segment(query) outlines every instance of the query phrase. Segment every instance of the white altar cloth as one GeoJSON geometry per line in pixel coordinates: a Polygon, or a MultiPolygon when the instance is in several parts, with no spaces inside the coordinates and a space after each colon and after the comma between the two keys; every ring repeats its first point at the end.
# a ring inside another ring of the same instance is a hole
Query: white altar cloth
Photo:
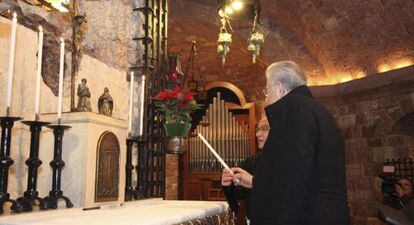
{"type": "Polygon", "coordinates": [[[189,221],[218,214],[228,209],[228,205],[226,202],[196,201],[173,201],[157,199],[152,199],[125,203],[125,204],[119,207],[110,207],[93,210],[87,210],[85,211],[81,208],[50,210],[35,212],[18,214],[7,216],[0,216],[0,224],[5,225],[157,225],[176,224],[182,222],[189,221]]]}

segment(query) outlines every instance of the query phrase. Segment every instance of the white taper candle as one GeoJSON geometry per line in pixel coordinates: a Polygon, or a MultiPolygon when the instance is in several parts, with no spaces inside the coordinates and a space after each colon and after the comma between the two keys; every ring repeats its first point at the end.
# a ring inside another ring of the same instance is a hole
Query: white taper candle
{"type": "Polygon", "coordinates": [[[17,15],[14,11],[13,15],[11,31],[10,44],[9,66],[8,71],[8,80],[7,91],[6,104],[7,108],[10,108],[11,104],[12,87],[13,81],[14,66],[15,50],[16,37],[17,21],[17,15]]]}
{"type": "Polygon", "coordinates": [[[142,136],[143,134],[144,118],[144,114],[145,106],[144,108],[145,94],[145,75],[143,75],[142,78],[141,87],[140,110],[140,124],[139,135],[142,136]]]}
{"type": "Polygon", "coordinates": [[[43,33],[42,26],[39,26],[38,46],[38,58],[37,65],[36,84],[35,102],[35,106],[34,111],[36,119],[38,118],[39,111],[40,93],[40,83],[42,68],[42,59],[43,39],[43,33]]]}
{"type": "Polygon", "coordinates": [[[201,133],[198,133],[199,138],[200,138],[213,154],[219,161],[222,165],[225,168],[231,171],[229,167],[220,156],[212,147],[209,143],[204,137],[201,133]]]}
{"type": "Polygon", "coordinates": [[[133,96],[134,78],[134,72],[131,72],[130,87],[129,105],[128,122],[128,133],[130,136],[132,132],[132,128],[133,106],[133,96]]]}
{"type": "MultiPolygon", "coordinates": [[[[209,149],[222,165],[225,169],[228,169],[232,174],[233,172],[225,162],[220,156],[212,147],[209,143],[204,137],[201,133],[198,133],[198,136],[209,149]]],[[[238,178],[234,178],[233,182],[237,185],[238,183],[239,185],[240,181],[238,178]]]]}
{"type": "Polygon", "coordinates": [[[59,83],[58,102],[58,120],[59,122],[62,116],[62,106],[63,88],[63,81],[64,65],[65,43],[63,38],[61,38],[60,58],[60,62],[59,79],[59,83]]]}

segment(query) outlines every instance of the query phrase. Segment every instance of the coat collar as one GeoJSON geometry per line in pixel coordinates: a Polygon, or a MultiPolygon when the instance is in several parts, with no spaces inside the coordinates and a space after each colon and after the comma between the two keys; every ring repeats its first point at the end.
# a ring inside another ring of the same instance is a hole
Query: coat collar
{"type": "Polygon", "coordinates": [[[303,96],[311,98],[313,98],[313,96],[310,90],[307,85],[303,85],[295,88],[286,95],[276,102],[270,105],[265,108],[266,115],[270,123],[270,121],[273,115],[272,111],[280,105],[286,99],[290,97],[291,96],[297,95],[298,96],[303,96]]]}
{"type": "Polygon", "coordinates": [[[313,98],[313,96],[310,90],[307,85],[301,85],[303,86],[299,86],[294,89],[289,93],[285,96],[284,97],[288,96],[289,95],[300,95],[313,98]]]}

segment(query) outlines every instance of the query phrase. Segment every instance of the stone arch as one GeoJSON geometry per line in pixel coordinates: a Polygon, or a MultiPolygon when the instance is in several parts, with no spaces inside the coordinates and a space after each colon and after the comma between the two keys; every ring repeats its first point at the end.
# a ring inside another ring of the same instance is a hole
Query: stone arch
{"type": "Polygon", "coordinates": [[[404,116],[395,124],[391,130],[388,141],[389,145],[392,145],[398,148],[402,154],[403,157],[409,157],[413,158],[414,156],[414,111],[409,114],[404,116]]]}
{"type": "Polygon", "coordinates": [[[383,112],[382,116],[377,121],[377,126],[375,129],[375,138],[372,144],[374,160],[377,168],[377,171],[379,174],[382,163],[388,159],[392,159],[414,157],[414,110],[407,114],[403,114],[403,110],[399,110],[394,107],[392,107],[383,112]],[[399,111],[392,115],[389,111],[399,111]],[[396,114],[400,115],[397,118],[396,114]]]}
{"type": "Polygon", "coordinates": [[[241,105],[243,107],[247,102],[244,94],[242,90],[235,85],[229,82],[225,82],[219,81],[221,82],[214,82],[207,84],[206,89],[209,90],[213,88],[224,88],[229,90],[233,92],[237,97],[240,103],[240,107],[241,105]]]}

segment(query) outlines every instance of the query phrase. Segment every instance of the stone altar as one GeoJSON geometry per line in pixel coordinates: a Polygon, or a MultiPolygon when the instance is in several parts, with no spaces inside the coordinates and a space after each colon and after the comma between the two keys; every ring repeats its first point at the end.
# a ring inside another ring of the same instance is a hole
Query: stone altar
{"type": "MultiPolygon", "coordinates": [[[[89,112],[74,112],[72,113],[63,113],[62,118],[62,124],[71,126],[72,128],[66,131],[63,138],[63,160],[67,163],[62,171],[62,190],[65,196],[69,198],[76,207],[81,207],[88,208],[111,203],[124,203],[126,150],[125,141],[127,134],[127,126],[126,121],[89,112]],[[107,177],[98,177],[96,174],[108,172],[107,177]],[[110,164],[100,166],[99,161],[110,164]],[[101,157],[107,157],[107,160],[97,160],[101,157]],[[103,145],[99,149],[99,143],[103,145]],[[110,170],[103,168],[110,167],[110,170]],[[110,136],[110,138],[105,138],[105,136],[110,136]],[[100,196],[104,198],[96,198],[100,196]]],[[[43,168],[43,172],[39,174],[38,190],[50,190],[51,169],[47,168],[50,161],[50,152],[53,152],[53,135],[51,131],[46,131],[40,140],[41,158],[44,163],[43,168]]],[[[56,114],[50,114],[41,116],[43,120],[49,122],[56,122],[56,114]]]]}
{"type": "MultiPolygon", "coordinates": [[[[96,224],[103,225],[138,225],[187,224],[191,221],[200,221],[207,217],[215,217],[227,211],[229,206],[225,202],[187,201],[170,201],[158,199],[150,199],[131,202],[128,202],[121,206],[106,207],[101,209],[84,211],[80,208],[67,209],[24,214],[1,217],[2,224],[7,225],[73,225],[71,224],[84,225],[96,224]]],[[[223,218],[218,224],[228,224],[223,218]]],[[[196,224],[205,224],[201,222],[196,224]]]]}

